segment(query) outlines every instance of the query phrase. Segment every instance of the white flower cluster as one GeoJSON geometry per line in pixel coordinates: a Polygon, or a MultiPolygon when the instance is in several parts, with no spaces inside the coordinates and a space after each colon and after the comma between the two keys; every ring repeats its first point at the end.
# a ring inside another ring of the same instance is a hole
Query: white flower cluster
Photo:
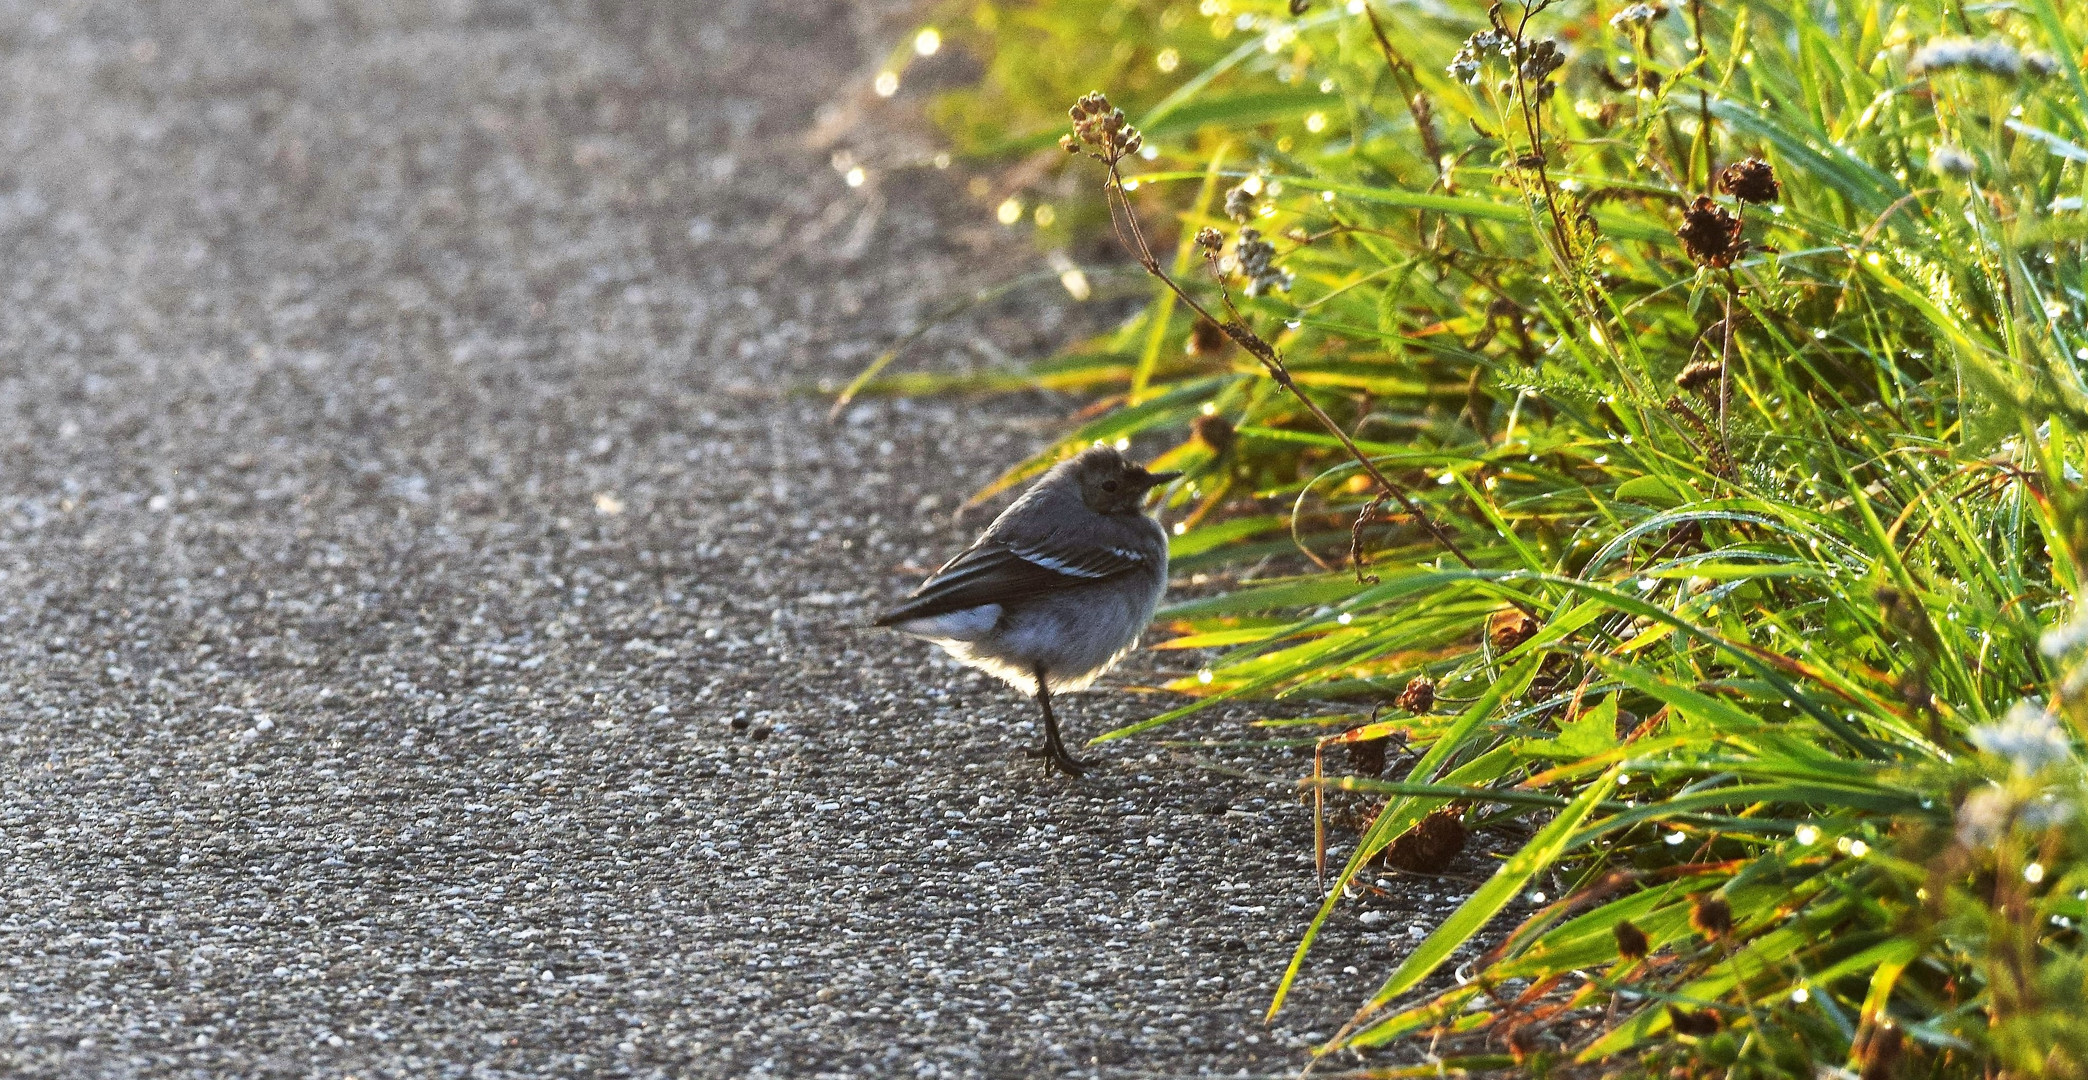
{"type": "Polygon", "coordinates": [[[2008,761],[2013,771],[2024,776],[2035,775],[2050,767],[2072,759],[2072,747],[2067,733],[2055,715],[2040,704],[2030,701],[2020,701],[1998,723],[1976,726],[1968,732],[1968,739],[1982,751],[2008,761]]]}
{"type": "Polygon", "coordinates": [[[1966,37],[1945,37],[1933,39],[1916,51],[1909,63],[1909,74],[1920,75],[1959,68],[2014,79],[2028,72],[2039,77],[2056,73],[2058,62],[2047,54],[2035,52],[2026,54],[2005,38],[1991,36],[1977,39],[1966,37]]]}
{"type": "Polygon", "coordinates": [[[1664,16],[1667,12],[1666,8],[1658,4],[1634,3],[1622,9],[1610,19],[1610,26],[1619,29],[1629,29],[1644,26],[1664,16]]]}

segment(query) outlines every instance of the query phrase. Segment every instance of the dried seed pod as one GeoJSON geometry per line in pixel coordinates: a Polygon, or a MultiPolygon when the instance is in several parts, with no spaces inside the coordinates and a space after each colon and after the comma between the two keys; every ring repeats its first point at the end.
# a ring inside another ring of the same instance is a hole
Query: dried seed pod
{"type": "Polygon", "coordinates": [[[1741,239],[1742,224],[1738,217],[1706,196],[1698,196],[1684,215],[1683,222],[1676,234],[1689,258],[1701,265],[1716,268],[1729,268],[1746,247],[1741,239]]]}
{"type": "Polygon", "coordinates": [[[1233,447],[1237,438],[1235,429],[1225,418],[1215,415],[1200,415],[1192,424],[1193,434],[1216,454],[1222,454],[1233,447]]]}
{"type": "Polygon", "coordinates": [[[1650,950],[1650,943],[1646,934],[1629,920],[1621,920],[1613,929],[1619,956],[1625,961],[1637,961],[1646,957],[1650,950]]]}
{"type": "Polygon", "coordinates": [[[1452,807],[1445,807],[1432,813],[1393,842],[1382,855],[1385,864],[1396,869],[1420,873],[1435,873],[1445,869],[1463,850],[1468,837],[1459,810],[1452,807]]]}
{"type": "Polygon", "coordinates": [[[1772,166],[1762,158],[1752,157],[1731,164],[1721,171],[1718,181],[1719,190],[1731,196],[1740,202],[1750,204],[1769,204],[1780,198],[1781,185],[1772,166]]]}
{"type": "Polygon", "coordinates": [[[1691,926],[1707,938],[1717,939],[1726,936],[1732,930],[1732,913],[1729,903],[1722,897],[1706,893],[1693,898],[1690,920],[1691,926]]]}
{"type": "Polygon", "coordinates": [[[1411,679],[1395,701],[1396,706],[1414,715],[1424,715],[1432,709],[1436,698],[1436,682],[1427,675],[1416,675],[1411,679]]]}
{"type": "Polygon", "coordinates": [[[1381,737],[1356,741],[1345,744],[1351,768],[1358,774],[1374,776],[1381,774],[1386,766],[1388,737],[1381,737]]]}
{"type": "Polygon", "coordinates": [[[1189,335],[1185,348],[1187,353],[1194,356],[1203,356],[1216,355],[1230,340],[1222,328],[1208,321],[1199,320],[1189,335]]]}
{"type": "MultiPolygon", "coordinates": [[[[1223,246],[1223,235],[1215,228],[1206,226],[1198,230],[1195,236],[1195,243],[1198,248],[1208,253],[1217,253],[1223,246]]],[[[1208,324],[1199,322],[1199,328],[1208,324]]]]}
{"type": "Polygon", "coordinates": [[[1673,1005],[1667,1005],[1667,1013],[1672,1027],[1677,1033],[1697,1037],[1705,1037],[1716,1034],[1722,1026],[1718,1014],[1708,1009],[1692,1013],[1679,1009],[1673,1005]]]}

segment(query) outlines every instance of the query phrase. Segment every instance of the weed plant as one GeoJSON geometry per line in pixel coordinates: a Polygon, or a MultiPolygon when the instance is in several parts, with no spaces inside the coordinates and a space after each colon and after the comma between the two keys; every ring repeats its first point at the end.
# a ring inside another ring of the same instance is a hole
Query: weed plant
{"type": "Polygon", "coordinates": [[[1153,276],[1152,302],[1115,332],[1035,366],[1035,381],[1102,395],[1058,446],[1002,478],[1001,489],[1093,439],[1165,441],[1177,565],[1207,587],[1162,613],[1166,648],[1216,651],[1205,669],[1173,686],[1189,703],[1103,739],[1138,735],[1226,698],[1321,699],[1308,734],[1361,766],[1299,778],[1309,789],[1367,801],[1360,831],[1269,1005],[1274,1015],[1330,912],[1385,866],[1434,860],[1479,827],[1515,841],[1490,878],[1374,986],[1320,1055],[1389,1075],[1514,1068],[1724,1077],[2088,1076],[2088,778],[2078,752],[2088,724],[2088,626],[2078,600],[2088,553],[2088,347],[2083,200],[2088,191],[2087,7],[2043,0],[1978,5],[1782,0],[1684,4],[1345,0],[970,0],[938,22],[983,63],[983,78],[934,105],[958,149],[1021,162],[1034,184],[1089,192],[1041,236],[1112,235],[1153,276]]]}

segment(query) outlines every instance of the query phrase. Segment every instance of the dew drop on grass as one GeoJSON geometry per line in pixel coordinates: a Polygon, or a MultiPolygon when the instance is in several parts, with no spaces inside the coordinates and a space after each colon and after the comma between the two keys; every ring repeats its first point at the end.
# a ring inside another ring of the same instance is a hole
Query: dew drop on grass
{"type": "Polygon", "coordinates": [[[1819,837],[1819,831],[1816,827],[1809,825],[1801,825],[1795,831],[1795,838],[1799,844],[1808,846],[1816,842],[1819,837]]]}
{"type": "Polygon", "coordinates": [[[1197,671],[1197,679],[1200,684],[1210,684],[1213,680],[1214,676],[1211,670],[1207,668],[1197,671]]]}
{"type": "Polygon", "coordinates": [[[1670,846],[1677,846],[1685,842],[1686,838],[1685,834],[1678,832],[1671,832],[1663,838],[1664,842],[1670,846]]]}
{"type": "Polygon", "coordinates": [[[2044,879],[2045,869],[2041,863],[2033,862],[2025,866],[2023,873],[2024,880],[2028,883],[2033,884],[2039,883],[2044,879]]]}

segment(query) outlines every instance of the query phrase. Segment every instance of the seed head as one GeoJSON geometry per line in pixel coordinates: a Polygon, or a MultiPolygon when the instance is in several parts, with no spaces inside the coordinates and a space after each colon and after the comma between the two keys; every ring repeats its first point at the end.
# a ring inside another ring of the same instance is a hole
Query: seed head
{"type": "Polygon", "coordinates": [[[1668,1005],[1666,1010],[1673,1030],[1680,1034],[1698,1037],[1707,1037],[1715,1034],[1720,1030],[1721,1024],[1718,1014],[1710,1010],[1704,1010],[1692,1013],[1679,1009],[1673,1005],[1668,1005]]]}
{"type": "Polygon", "coordinates": [[[1359,774],[1374,776],[1381,774],[1385,768],[1388,737],[1382,737],[1354,741],[1346,744],[1348,757],[1352,767],[1359,774]]]}
{"type": "Polygon", "coordinates": [[[1222,417],[1214,414],[1198,416],[1192,426],[1193,435],[1216,454],[1222,454],[1233,447],[1237,439],[1236,432],[1232,424],[1222,417]]]}
{"type": "Polygon", "coordinates": [[[1741,236],[1742,223],[1738,217],[1706,196],[1698,196],[1685,213],[1677,235],[1688,257],[1700,265],[1720,269],[1729,267],[1746,248],[1741,236]]]}
{"type": "Polygon", "coordinates": [[[1432,813],[1397,839],[1387,848],[1383,857],[1386,864],[1394,868],[1419,873],[1436,873],[1447,867],[1464,848],[1467,836],[1460,811],[1453,807],[1445,807],[1432,813]]]}
{"type": "Polygon", "coordinates": [[[1189,355],[1196,356],[1214,355],[1226,345],[1229,339],[1222,328],[1208,321],[1199,320],[1191,332],[1186,343],[1185,350],[1189,355]]]}
{"type": "Polygon", "coordinates": [[[1718,182],[1719,190],[1746,204],[1765,204],[1775,202],[1780,195],[1780,183],[1772,166],[1757,156],[1730,164],[1721,172],[1718,182]]]}
{"type": "Polygon", "coordinates": [[[1621,920],[1613,929],[1619,955],[1625,961],[1638,961],[1647,956],[1650,950],[1650,943],[1646,934],[1629,920],[1621,920]]]}
{"type": "Polygon", "coordinates": [[[1708,398],[1710,389],[1716,386],[1724,372],[1724,364],[1718,360],[1704,360],[1689,364],[1673,380],[1678,388],[1708,398]]]}
{"type": "Polygon", "coordinates": [[[1122,110],[1112,107],[1105,96],[1097,90],[1081,97],[1068,111],[1074,125],[1071,138],[1062,138],[1060,145],[1073,153],[1085,144],[1094,156],[1113,164],[1126,155],[1136,153],[1142,146],[1142,134],[1129,124],[1122,110]]]}
{"type": "Polygon", "coordinates": [[[1195,235],[1195,242],[1198,248],[1207,253],[1215,254],[1223,247],[1223,235],[1215,228],[1206,226],[1200,229],[1195,235]]]}
{"type": "Polygon", "coordinates": [[[1396,706],[1414,715],[1425,715],[1432,709],[1436,699],[1436,684],[1428,675],[1415,675],[1407,684],[1395,701],[1396,706]]]}
{"type": "Polygon", "coordinates": [[[1521,67],[1521,72],[1525,80],[1532,83],[1541,82],[1565,64],[1565,58],[1556,41],[1549,39],[1539,39],[1526,49],[1521,67]]]}
{"type": "Polygon", "coordinates": [[[1257,296],[1270,291],[1288,290],[1293,280],[1291,272],[1274,266],[1272,262],[1275,252],[1273,245],[1264,239],[1259,231],[1251,227],[1243,227],[1239,231],[1235,247],[1234,258],[1237,268],[1248,280],[1247,292],[1249,296],[1257,296]]]}
{"type": "Polygon", "coordinates": [[[1707,938],[1718,939],[1729,933],[1732,928],[1732,912],[1729,904],[1724,898],[1711,894],[1700,894],[1693,899],[1690,920],[1691,926],[1707,938]]]}

